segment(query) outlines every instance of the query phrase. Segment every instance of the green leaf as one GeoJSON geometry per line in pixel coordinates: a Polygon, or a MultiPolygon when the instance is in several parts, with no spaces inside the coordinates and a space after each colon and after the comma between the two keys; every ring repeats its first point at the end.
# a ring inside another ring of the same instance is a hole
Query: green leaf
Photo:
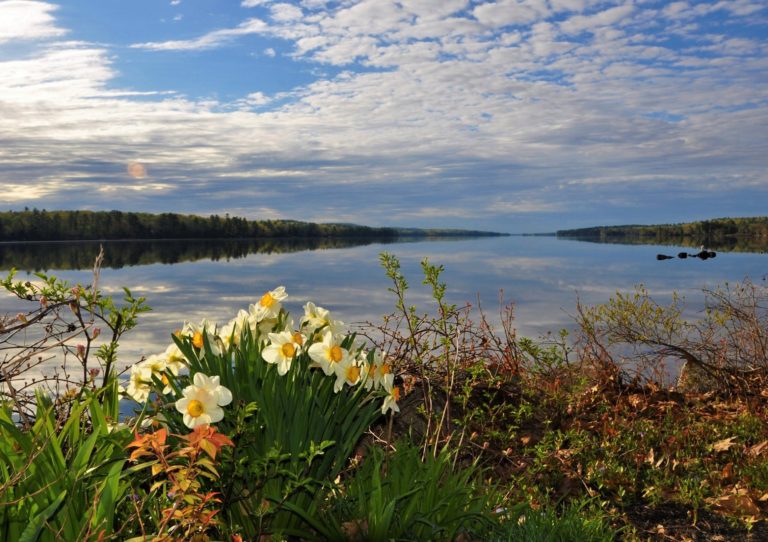
{"type": "Polygon", "coordinates": [[[59,495],[54,502],[49,505],[46,509],[32,519],[27,527],[21,535],[18,542],[35,542],[39,540],[40,534],[47,521],[54,516],[62,504],[67,493],[64,489],[59,495]]]}

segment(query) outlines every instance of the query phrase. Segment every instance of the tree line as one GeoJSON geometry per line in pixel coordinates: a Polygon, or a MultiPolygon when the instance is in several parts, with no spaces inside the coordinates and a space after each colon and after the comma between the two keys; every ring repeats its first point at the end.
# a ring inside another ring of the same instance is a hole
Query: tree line
{"type": "Polygon", "coordinates": [[[580,239],[603,242],[663,244],[675,244],[693,246],[704,245],[710,248],[732,249],[736,250],[750,248],[764,250],[768,243],[768,217],[745,217],[741,218],[719,218],[701,221],[674,224],[602,226],[557,231],[557,237],[580,239]]]}
{"type": "Polygon", "coordinates": [[[8,243],[0,246],[0,271],[14,268],[32,271],[91,269],[102,246],[104,250],[102,268],[121,268],[131,266],[155,264],[173,264],[208,259],[214,261],[240,259],[252,254],[274,254],[353,247],[373,243],[387,243],[397,241],[393,238],[331,237],[311,238],[222,239],[164,240],[79,241],[70,243],[52,242],[20,243],[8,243]]]}
{"type": "Polygon", "coordinates": [[[213,215],[207,217],[169,213],[154,214],[137,212],[70,210],[50,211],[24,208],[26,210],[0,212],[0,241],[54,241],[77,240],[162,239],[223,239],[266,238],[313,238],[336,237],[393,238],[399,236],[395,228],[377,228],[350,224],[314,223],[289,220],[249,220],[237,217],[213,215]]]}

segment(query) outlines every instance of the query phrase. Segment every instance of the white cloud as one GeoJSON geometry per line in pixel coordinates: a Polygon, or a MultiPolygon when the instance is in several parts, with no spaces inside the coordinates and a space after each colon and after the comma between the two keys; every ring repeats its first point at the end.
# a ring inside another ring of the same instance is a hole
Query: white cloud
{"type": "Polygon", "coordinates": [[[634,6],[630,3],[613,7],[590,15],[575,15],[566,20],[559,25],[561,30],[567,34],[576,34],[586,31],[593,31],[598,28],[612,25],[624,22],[635,10],[634,6]]]}
{"type": "MultiPolygon", "coordinates": [[[[612,7],[587,1],[471,2],[463,0],[341,3],[306,0],[299,5],[272,4],[264,20],[252,19],[187,40],[159,41],[133,45],[148,50],[188,50],[237,45],[236,38],[255,33],[284,40],[296,60],[344,66],[345,71],[275,95],[255,86],[228,102],[114,87],[119,58],[102,46],[62,41],[0,64],[0,184],[18,186],[33,178],[35,186],[16,201],[111,201],[120,192],[126,205],[143,207],[169,201],[185,206],[180,212],[213,205],[226,209],[233,201],[241,210],[268,207],[285,216],[308,219],[341,218],[371,223],[418,222],[435,225],[521,216],[530,221],[596,205],[628,206],[627,186],[636,194],[669,185],[702,194],[725,178],[734,187],[757,190],[767,185],[764,134],[768,113],[763,90],[768,64],[765,39],[728,33],[741,18],[712,26],[684,3],[667,5],[666,18],[641,3],[612,7]],[[125,163],[144,162],[152,173],[151,191],[126,189],[125,163]],[[684,47],[671,46],[666,37],[673,28],[684,47]],[[678,20],[708,28],[683,28],[678,20]]],[[[749,10],[749,2],[707,4],[727,18],[749,10]]],[[[52,18],[46,28],[58,28],[52,18]]]]}
{"type": "Polygon", "coordinates": [[[248,8],[255,7],[262,5],[268,4],[271,0],[244,0],[241,2],[241,6],[244,7],[248,8]]]}
{"type": "Polygon", "coordinates": [[[152,50],[193,50],[214,48],[230,42],[236,38],[243,35],[265,33],[267,30],[267,24],[262,20],[255,18],[250,18],[234,28],[215,30],[195,39],[185,40],[172,40],[161,42],[153,42],[137,43],[130,46],[133,48],[145,49],[152,50]]]}
{"type": "Polygon", "coordinates": [[[542,212],[549,213],[561,211],[564,209],[562,202],[540,201],[535,201],[523,199],[512,201],[506,201],[498,198],[487,207],[487,211],[498,214],[535,213],[540,213],[542,212]]]}
{"type": "Polygon", "coordinates": [[[272,4],[270,8],[272,19],[277,22],[284,23],[299,20],[304,16],[301,8],[291,4],[284,3],[272,4]]]}
{"type": "Polygon", "coordinates": [[[28,40],[58,37],[65,34],[66,30],[56,26],[54,17],[52,13],[57,9],[56,5],[43,2],[27,0],[9,0],[0,2],[0,44],[19,39],[28,40]]]}
{"type": "Polygon", "coordinates": [[[533,1],[522,3],[517,2],[517,0],[500,0],[497,2],[483,3],[474,8],[473,14],[482,24],[493,27],[502,27],[510,25],[525,25],[544,18],[548,13],[548,8],[545,2],[539,2],[533,1]]]}

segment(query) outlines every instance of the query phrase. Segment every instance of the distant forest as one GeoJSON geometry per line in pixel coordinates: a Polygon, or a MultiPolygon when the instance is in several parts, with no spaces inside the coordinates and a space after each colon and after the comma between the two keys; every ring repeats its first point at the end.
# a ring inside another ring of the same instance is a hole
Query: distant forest
{"type": "Polygon", "coordinates": [[[768,217],[746,217],[744,218],[720,218],[709,220],[677,224],[602,226],[557,231],[557,237],[603,242],[696,246],[703,245],[712,249],[731,250],[764,251],[768,245],[768,217]]]}
{"type": "Polygon", "coordinates": [[[29,209],[22,211],[0,212],[0,241],[53,241],[76,240],[169,239],[210,239],[358,237],[387,239],[398,237],[398,230],[391,228],[376,228],[347,224],[323,224],[286,220],[250,220],[236,217],[212,215],[208,217],[170,213],[157,214],[113,211],[52,211],[29,209]]]}
{"type": "Polygon", "coordinates": [[[349,238],[391,241],[402,238],[499,236],[508,234],[493,232],[457,229],[433,229],[374,227],[342,223],[315,223],[290,220],[250,220],[236,217],[212,215],[208,217],[170,213],[157,214],[114,211],[73,211],[69,210],[51,211],[33,209],[21,211],[0,212],[0,242],[112,240],[215,239],[332,239],[349,238]]]}

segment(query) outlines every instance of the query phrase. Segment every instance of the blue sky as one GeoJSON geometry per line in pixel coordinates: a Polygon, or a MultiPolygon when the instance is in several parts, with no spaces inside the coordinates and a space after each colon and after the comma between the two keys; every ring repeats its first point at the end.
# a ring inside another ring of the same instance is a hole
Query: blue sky
{"type": "Polygon", "coordinates": [[[384,225],[481,228],[512,232],[536,232],[601,224],[676,222],[724,216],[765,215],[768,198],[768,5],[762,0],[679,1],[509,0],[370,0],[220,1],[206,0],[0,1],[0,209],[80,209],[194,213],[384,225]]]}

